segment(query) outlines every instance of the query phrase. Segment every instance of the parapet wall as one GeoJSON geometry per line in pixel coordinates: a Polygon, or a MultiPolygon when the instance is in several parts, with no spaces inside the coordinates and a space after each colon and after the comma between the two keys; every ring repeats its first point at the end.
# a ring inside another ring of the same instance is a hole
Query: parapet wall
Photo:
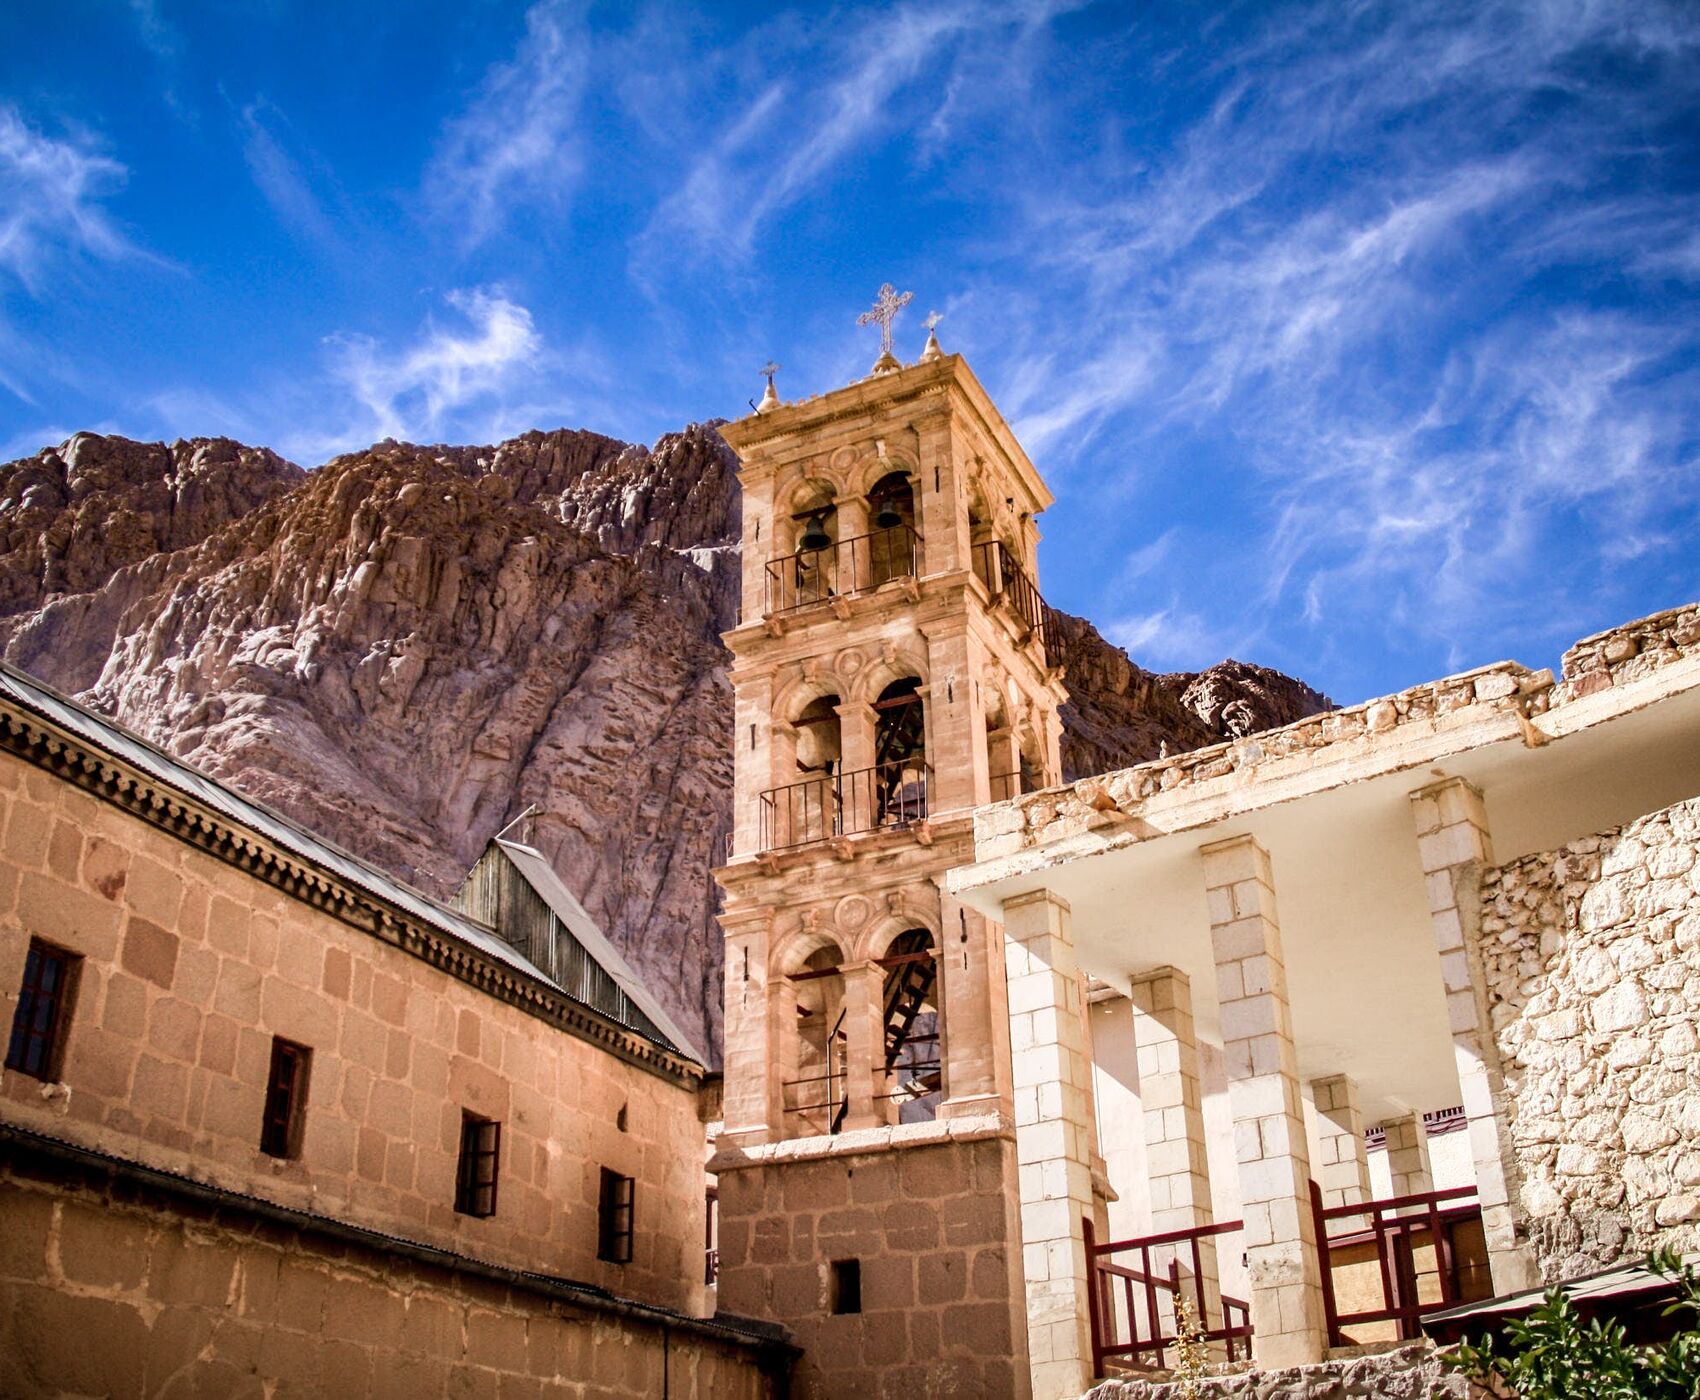
{"type": "MultiPolygon", "coordinates": [[[[1198,1380],[1193,1393],[1202,1400],[1363,1400],[1442,1399],[1461,1400],[1483,1394],[1460,1376],[1445,1369],[1434,1351],[1422,1344],[1360,1357],[1336,1359],[1316,1365],[1275,1370],[1250,1370],[1198,1380]]],[[[1186,1400],[1190,1392],[1178,1381],[1113,1380],[1097,1384],[1083,1400],[1186,1400]]]]}
{"type": "Polygon", "coordinates": [[[1698,797],[1609,831],[1484,872],[1479,940],[1494,1032],[1501,1051],[1513,1140],[1522,1179],[1522,1204],[1545,1277],[1568,1278],[1667,1243],[1688,1250],[1700,1243],[1700,880],[1700,801],[1698,797]]]}

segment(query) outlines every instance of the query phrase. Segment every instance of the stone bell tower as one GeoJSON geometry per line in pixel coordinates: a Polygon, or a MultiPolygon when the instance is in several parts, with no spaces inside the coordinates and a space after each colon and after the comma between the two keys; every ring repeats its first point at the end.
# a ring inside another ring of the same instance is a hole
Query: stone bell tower
{"type": "Polygon", "coordinates": [[[886,287],[869,318],[881,322],[883,353],[868,378],[812,399],[782,404],[771,384],[758,412],[722,429],[740,459],[743,500],[742,623],[725,637],[734,654],[736,772],[734,853],[717,875],[726,895],[725,1116],[718,1151],[721,1307],[786,1323],[805,1349],[799,1393],[824,1397],[930,1393],[1026,1395],[1029,1379],[1010,1036],[1001,930],[941,893],[943,873],[971,858],[973,807],[1060,781],[1060,677],[1046,663],[1044,606],[1035,587],[1036,516],[1052,498],[996,407],[960,356],[943,354],[931,333],[920,361],[905,367],[891,351],[890,319],[902,302],[886,287]]]}

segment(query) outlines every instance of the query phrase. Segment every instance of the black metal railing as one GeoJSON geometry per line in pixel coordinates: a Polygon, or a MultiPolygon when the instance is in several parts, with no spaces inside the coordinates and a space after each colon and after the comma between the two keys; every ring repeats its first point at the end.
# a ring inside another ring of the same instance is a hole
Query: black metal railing
{"type": "Polygon", "coordinates": [[[1207,1288],[1206,1251],[1214,1251],[1216,1237],[1242,1233],[1243,1222],[1234,1221],[1098,1245],[1090,1218],[1082,1223],[1089,1275],[1088,1300],[1095,1375],[1107,1375],[1111,1367],[1126,1369],[1161,1369],[1178,1336],[1176,1302],[1185,1296],[1192,1308],[1197,1341],[1221,1344],[1229,1361],[1250,1357],[1252,1330],[1247,1302],[1207,1288]],[[1116,1255],[1127,1257],[1128,1263],[1117,1262],[1116,1255]],[[1183,1256],[1191,1271],[1182,1271],[1183,1256]]]}
{"type": "Polygon", "coordinates": [[[1005,604],[1031,635],[1037,635],[1049,665],[1050,658],[1047,619],[1049,609],[1036,586],[1013,554],[1000,540],[990,540],[972,546],[972,568],[974,574],[986,588],[994,604],[1005,604]]]}
{"type": "Polygon", "coordinates": [[[785,613],[836,597],[871,591],[896,578],[919,576],[922,536],[905,524],[768,560],[766,567],[765,616],[785,613]]]}
{"type": "Polygon", "coordinates": [[[760,798],[760,838],[762,850],[783,849],[852,834],[911,825],[927,818],[932,769],[919,759],[907,759],[843,773],[827,774],[763,792],[760,798]]]}

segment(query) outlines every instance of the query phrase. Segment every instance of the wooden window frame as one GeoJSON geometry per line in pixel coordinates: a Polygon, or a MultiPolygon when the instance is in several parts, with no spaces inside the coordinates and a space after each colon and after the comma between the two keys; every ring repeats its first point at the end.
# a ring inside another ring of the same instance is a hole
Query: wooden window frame
{"type": "Polygon", "coordinates": [[[280,1160],[293,1160],[300,1156],[312,1052],[309,1047],[274,1036],[262,1120],[260,1152],[280,1160]]]}
{"type": "Polygon", "coordinates": [[[496,1214],[499,1171],[501,1123],[463,1109],[459,1159],[457,1173],[455,1209],[458,1213],[478,1218],[488,1218],[496,1214]]]}
{"type": "Polygon", "coordinates": [[[65,1045],[83,958],[69,950],[34,937],[29,942],[7,1049],[4,1068],[50,1083],[59,1082],[62,1070],[65,1045]],[[31,1028],[29,1022],[38,1017],[45,1002],[46,1024],[31,1028]]]}
{"type": "Polygon", "coordinates": [[[632,1261],[633,1253],[635,1208],[635,1179],[603,1166],[600,1176],[598,1213],[598,1240],[597,1259],[623,1265],[632,1261]]]}

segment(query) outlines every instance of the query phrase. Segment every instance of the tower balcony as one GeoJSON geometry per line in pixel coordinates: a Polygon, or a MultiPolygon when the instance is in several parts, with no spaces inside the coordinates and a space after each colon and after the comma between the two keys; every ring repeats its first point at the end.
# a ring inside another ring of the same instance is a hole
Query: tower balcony
{"type": "Polygon", "coordinates": [[[773,617],[837,598],[872,591],[895,579],[919,576],[922,536],[907,525],[900,525],[770,559],[765,567],[766,590],[764,616],[773,617]]]}
{"type": "Polygon", "coordinates": [[[1037,637],[1047,665],[1054,665],[1047,625],[1049,609],[1036,585],[1022,567],[1010,549],[999,540],[993,539],[972,546],[972,572],[986,589],[994,608],[1004,607],[1028,637],[1037,637]]]}
{"type": "Polygon", "coordinates": [[[930,766],[916,757],[846,772],[831,773],[765,791],[760,796],[760,850],[781,850],[865,832],[903,829],[926,820],[933,775],[930,766]]]}

